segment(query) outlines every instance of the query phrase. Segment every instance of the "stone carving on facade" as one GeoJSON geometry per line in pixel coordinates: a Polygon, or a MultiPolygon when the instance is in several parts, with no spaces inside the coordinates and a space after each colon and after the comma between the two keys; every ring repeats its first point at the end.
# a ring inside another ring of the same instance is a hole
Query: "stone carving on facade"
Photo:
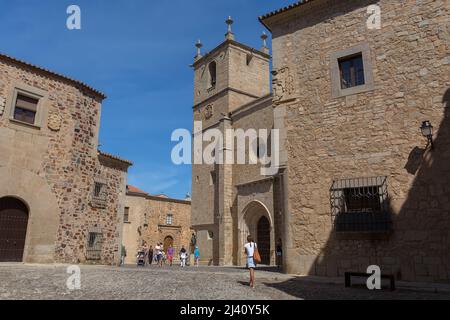
{"type": "Polygon", "coordinates": [[[62,119],[61,116],[55,113],[53,113],[49,115],[48,122],[48,128],[53,131],[59,131],[61,128],[62,119]]]}
{"type": "Polygon", "coordinates": [[[289,67],[283,67],[272,72],[273,76],[273,87],[274,101],[277,102],[284,100],[289,97],[293,94],[295,90],[294,81],[294,77],[290,73],[289,67]]]}
{"type": "Polygon", "coordinates": [[[211,103],[210,105],[206,106],[203,112],[203,116],[204,120],[208,120],[211,119],[214,113],[213,106],[211,103]]]}
{"type": "Polygon", "coordinates": [[[0,97],[0,116],[2,116],[3,115],[6,103],[6,99],[4,97],[0,97]]]}

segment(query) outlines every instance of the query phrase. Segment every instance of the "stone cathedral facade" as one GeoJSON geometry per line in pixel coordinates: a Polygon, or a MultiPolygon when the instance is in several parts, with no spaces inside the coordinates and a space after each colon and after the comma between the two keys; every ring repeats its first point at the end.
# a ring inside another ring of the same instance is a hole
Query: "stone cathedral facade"
{"type": "Polygon", "coordinates": [[[243,244],[247,235],[252,234],[258,243],[264,264],[275,264],[275,248],[278,241],[283,245],[283,271],[302,275],[339,276],[348,271],[366,272],[369,265],[379,265],[383,273],[395,275],[399,279],[415,281],[442,281],[450,279],[450,57],[450,2],[444,0],[428,1],[412,1],[365,0],[359,1],[303,0],[259,18],[272,35],[272,57],[265,45],[258,50],[236,41],[230,27],[224,42],[207,54],[198,54],[193,65],[195,77],[193,120],[202,122],[203,130],[217,128],[223,132],[228,128],[278,129],[280,133],[279,170],[275,176],[261,176],[260,165],[193,164],[192,223],[202,250],[203,264],[226,265],[244,265],[243,244]],[[368,20],[377,8],[381,14],[381,28],[371,28],[368,20]]]}

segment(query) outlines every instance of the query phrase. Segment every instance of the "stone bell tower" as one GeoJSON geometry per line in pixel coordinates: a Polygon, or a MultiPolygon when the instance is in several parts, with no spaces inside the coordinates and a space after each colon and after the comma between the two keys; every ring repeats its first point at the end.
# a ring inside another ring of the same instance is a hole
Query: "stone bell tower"
{"type": "MultiPolygon", "coordinates": [[[[236,41],[232,29],[233,20],[229,17],[226,21],[228,27],[224,42],[208,53],[202,54],[202,46],[200,39],[196,45],[198,51],[193,64],[194,74],[194,105],[193,110],[195,123],[202,125],[202,132],[212,128],[218,129],[223,133],[226,129],[234,127],[230,114],[242,106],[270,93],[270,58],[269,51],[265,44],[266,35],[263,35],[264,44],[262,50],[257,50],[236,41]]],[[[192,176],[192,225],[197,234],[198,244],[202,251],[202,264],[229,265],[233,263],[233,240],[234,224],[232,212],[233,202],[235,196],[233,185],[233,164],[208,164],[202,163],[193,163],[192,176]]],[[[203,142],[204,147],[211,143],[203,142]]],[[[194,132],[194,138],[198,137],[194,132]]]]}

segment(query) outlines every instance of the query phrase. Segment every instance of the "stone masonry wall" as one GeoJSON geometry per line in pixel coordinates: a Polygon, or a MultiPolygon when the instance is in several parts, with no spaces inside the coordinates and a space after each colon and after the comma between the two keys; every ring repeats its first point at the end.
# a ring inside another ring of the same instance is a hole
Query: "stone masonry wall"
{"type": "Polygon", "coordinates": [[[129,207],[130,216],[128,224],[124,224],[124,244],[127,250],[127,254],[126,263],[135,263],[136,252],[144,245],[155,247],[158,242],[164,242],[164,239],[169,236],[173,238],[175,251],[177,253],[183,245],[188,250],[191,238],[191,207],[190,202],[177,200],[161,197],[127,195],[126,200],[126,206],[129,207]],[[166,218],[167,214],[173,214],[173,222],[170,226],[166,224],[166,218]]]}
{"type": "MultiPolygon", "coordinates": [[[[78,85],[34,68],[14,63],[8,60],[0,59],[0,97],[6,100],[4,111],[0,113],[0,167],[25,173],[48,185],[49,195],[42,194],[40,201],[44,203],[56,202],[58,209],[44,210],[34,207],[30,207],[30,220],[37,216],[48,217],[48,225],[40,224],[38,228],[33,223],[27,233],[30,240],[48,233],[53,234],[54,240],[46,240],[46,244],[30,241],[25,251],[38,252],[45,249],[45,256],[51,256],[50,261],[71,263],[86,262],[85,251],[89,228],[96,228],[103,233],[103,243],[101,260],[95,262],[110,264],[117,263],[121,229],[121,192],[123,197],[126,178],[126,168],[105,167],[99,160],[97,151],[101,104],[101,98],[78,85]],[[16,87],[45,92],[45,102],[42,106],[43,121],[40,128],[20,124],[10,120],[10,110],[13,103],[13,92],[16,87]],[[102,209],[93,208],[90,204],[90,199],[93,192],[94,178],[100,175],[107,180],[107,207],[102,209]],[[49,246],[53,246],[53,254],[49,254],[49,246]]],[[[8,191],[9,195],[22,194],[23,201],[27,202],[37,196],[33,192],[39,190],[39,186],[25,186],[25,181],[14,189],[8,191]]],[[[39,253],[26,256],[28,261],[40,262],[39,253]]],[[[20,174],[16,179],[21,180],[20,174]]]]}
{"type": "Polygon", "coordinates": [[[288,246],[286,272],[295,273],[335,276],[347,271],[364,271],[371,264],[381,265],[383,273],[394,273],[399,279],[422,281],[448,280],[450,276],[450,222],[449,218],[450,208],[450,134],[449,110],[450,104],[450,2],[444,0],[424,1],[318,1],[302,6],[273,22],[274,70],[286,68],[292,77],[286,84],[294,86],[281,104],[287,107],[286,121],[289,182],[290,229],[286,231],[293,242],[288,246]],[[334,179],[363,177],[387,176],[390,201],[394,222],[394,231],[388,240],[340,240],[333,230],[330,203],[330,188],[334,179]],[[360,44],[369,44],[375,90],[345,97],[332,98],[330,58],[333,53],[360,44]],[[382,30],[367,30],[367,6],[376,3],[381,6],[382,30]],[[425,149],[427,142],[421,135],[419,128],[424,120],[430,120],[435,128],[435,150],[425,149]]]}

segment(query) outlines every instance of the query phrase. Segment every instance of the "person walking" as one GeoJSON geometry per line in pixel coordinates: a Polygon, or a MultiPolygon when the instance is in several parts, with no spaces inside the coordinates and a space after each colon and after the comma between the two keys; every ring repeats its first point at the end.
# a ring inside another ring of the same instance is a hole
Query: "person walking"
{"type": "Polygon", "coordinates": [[[282,241],[280,237],[276,245],[276,254],[277,264],[278,268],[281,268],[282,262],[282,241]]]}
{"type": "Polygon", "coordinates": [[[179,254],[180,254],[181,266],[181,267],[185,267],[186,266],[187,252],[183,245],[182,247],[179,254]]]}
{"type": "Polygon", "coordinates": [[[155,252],[157,265],[161,267],[162,257],[161,252],[161,248],[159,243],[157,243],[155,247],[155,252]]]}
{"type": "Polygon", "coordinates": [[[126,249],[124,245],[122,245],[121,248],[121,265],[122,267],[125,263],[125,259],[127,255],[126,249]]]}
{"type": "Polygon", "coordinates": [[[255,278],[255,272],[256,264],[254,258],[255,250],[257,250],[257,246],[253,239],[253,237],[249,235],[247,238],[247,242],[244,246],[245,253],[247,256],[247,268],[249,269],[250,273],[250,282],[249,284],[251,288],[254,288],[255,278]]]}
{"type": "Polygon", "coordinates": [[[173,264],[174,249],[172,245],[169,245],[169,248],[167,250],[167,258],[169,262],[169,265],[172,266],[173,264]]]}
{"type": "Polygon", "coordinates": [[[199,267],[199,261],[200,253],[199,248],[196,244],[194,251],[194,259],[195,263],[194,263],[196,267],[199,267]]]}
{"type": "Polygon", "coordinates": [[[157,255],[158,263],[161,268],[163,267],[163,262],[164,264],[163,257],[164,259],[163,254],[163,244],[161,243],[158,244],[157,255]]]}
{"type": "Polygon", "coordinates": [[[154,251],[152,246],[151,245],[148,251],[148,262],[150,266],[152,265],[154,258],[154,251]]]}

